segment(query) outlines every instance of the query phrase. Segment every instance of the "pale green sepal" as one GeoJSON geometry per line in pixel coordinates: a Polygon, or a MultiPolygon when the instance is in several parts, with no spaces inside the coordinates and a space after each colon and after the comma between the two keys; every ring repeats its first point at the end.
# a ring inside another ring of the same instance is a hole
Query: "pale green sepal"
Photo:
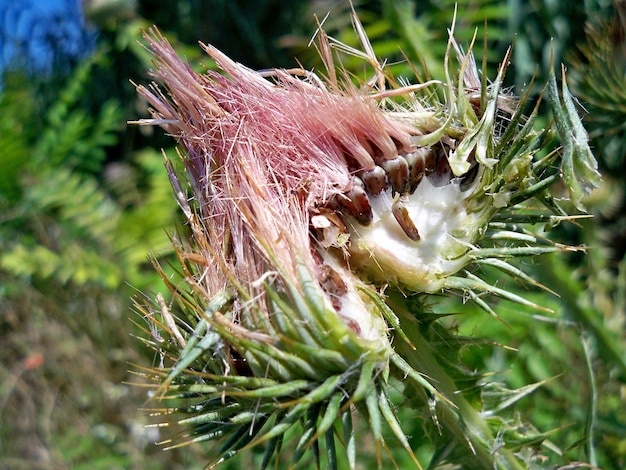
{"type": "Polygon", "coordinates": [[[381,446],[384,442],[382,434],[382,422],[381,415],[378,403],[377,390],[373,387],[372,387],[366,397],[365,403],[369,420],[369,424],[375,443],[376,456],[380,467],[382,461],[381,450],[381,446]]]}
{"type": "Polygon", "coordinates": [[[341,413],[342,401],[344,397],[343,392],[336,392],[329,400],[321,420],[316,424],[317,430],[309,439],[304,446],[305,449],[309,447],[328,431],[329,431],[341,413]]]}
{"type": "Polygon", "coordinates": [[[238,403],[235,403],[230,405],[226,405],[218,411],[214,411],[207,413],[200,414],[192,417],[183,419],[177,422],[182,425],[193,424],[201,424],[210,423],[226,419],[242,409],[242,405],[238,403]]]}
{"type": "Polygon", "coordinates": [[[310,446],[311,440],[316,432],[316,423],[319,417],[319,407],[310,407],[306,420],[302,425],[303,429],[302,433],[291,458],[292,465],[295,465],[302,458],[306,451],[310,446]]]}
{"type": "Polygon", "coordinates": [[[571,200],[578,210],[586,211],[582,200],[594,189],[598,188],[601,183],[601,176],[597,169],[597,162],[589,146],[589,137],[583,126],[566,83],[565,74],[563,68],[562,79],[562,102],[560,98],[554,72],[550,74],[547,96],[554,114],[555,123],[563,144],[563,152],[561,164],[561,171],[563,179],[568,188],[571,200]]]}
{"type": "Polygon", "coordinates": [[[469,257],[477,261],[484,258],[498,257],[499,258],[506,258],[528,256],[532,256],[565,251],[575,251],[575,248],[565,247],[558,245],[553,246],[519,246],[507,247],[485,248],[478,248],[471,250],[468,254],[469,257]]]}
{"type": "Polygon", "coordinates": [[[481,395],[485,403],[485,408],[481,413],[485,418],[496,415],[503,410],[513,405],[525,397],[529,395],[553,379],[547,379],[542,381],[527,385],[515,390],[510,390],[503,387],[496,383],[489,383],[483,386],[481,395]],[[488,405],[493,402],[493,406],[488,405]]]}
{"type": "Polygon", "coordinates": [[[465,292],[476,291],[489,293],[516,303],[530,307],[538,310],[550,312],[551,310],[527,300],[507,290],[491,285],[469,272],[465,271],[464,274],[468,277],[462,278],[463,277],[452,276],[446,279],[445,287],[451,289],[458,289],[465,292]]]}
{"type": "MultiPolygon", "coordinates": [[[[163,387],[167,387],[183,370],[187,368],[204,353],[212,348],[222,340],[218,332],[210,330],[207,321],[200,319],[186,345],[180,354],[179,359],[163,383],[163,387]]],[[[224,290],[214,296],[209,303],[204,312],[209,318],[212,318],[213,313],[221,309],[232,300],[233,296],[232,291],[224,290]]]]}
{"type": "Polygon", "coordinates": [[[341,375],[336,375],[328,378],[320,385],[306,395],[298,398],[292,401],[280,404],[279,407],[289,407],[302,404],[309,404],[309,405],[324,401],[334,392],[336,388],[341,386],[344,381],[345,381],[346,377],[341,375]]]}
{"type": "Polygon", "coordinates": [[[411,141],[417,148],[424,147],[429,147],[437,143],[445,136],[448,129],[452,121],[453,115],[452,113],[449,113],[444,123],[436,130],[432,132],[425,134],[411,137],[411,141]]]}
{"type": "Polygon", "coordinates": [[[480,308],[492,317],[497,320],[504,324],[508,327],[506,324],[499,316],[489,305],[489,304],[482,299],[479,294],[478,294],[472,290],[468,290],[463,293],[469,296],[470,299],[480,308]]]}
{"type": "Polygon", "coordinates": [[[388,398],[384,392],[379,394],[378,402],[379,408],[382,414],[394,435],[408,454],[416,466],[416,467],[420,469],[422,468],[413,451],[405,434],[402,429],[398,420],[389,403],[388,398]]]}
{"type": "Polygon", "coordinates": [[[277,421],[270,430],[261,436],[260,436],[245,446],[242,450],[252,448],[273,438],[282,435],[297,422],[309,409],[309,405],[301,403],[290,409],[281,419],[277,419],[277,421]]]}
{"type": "Polygon", "coordinates": [[[285,396],[291,396],[300,391],[310,387],[310,382],[305,380],[293,380],[293,381],[280,384],[273,386],[260,388],[249,390],[225,390],[223,394],[233,397],[241,396],[247,398],[269,398],[285,396]]]}
{"type": "MultiPolygon", "coordinates": [[[[475,150],[475,156],[477,161],[489,168],[493,168],[498,161],[497,159],[488,157],[489,146],[492,144],[493,138],[494,125],[496,114],[498,98],[506,66],[501,66],[497,77],[492,86],[485,111],[477,126],[468,133],[454,151],[451,152],[448,158],[450,166],[455,176],[461,176],[467,172],[471,165],[468,160],[473,151],[475,150]]],[[[506,64],[508,60],[508,54],[503,63],[506,64]]]]}
{"type": "Polygon", "coordinates": [[[558,297],[558,294],[551,289],[537,281],[520,269],[501,259],[495,258],[480,259],[480,264],[485,265],[489,265],[494,267],[514,278],[522,279],[523,281],[542,289],[558,297]]]}

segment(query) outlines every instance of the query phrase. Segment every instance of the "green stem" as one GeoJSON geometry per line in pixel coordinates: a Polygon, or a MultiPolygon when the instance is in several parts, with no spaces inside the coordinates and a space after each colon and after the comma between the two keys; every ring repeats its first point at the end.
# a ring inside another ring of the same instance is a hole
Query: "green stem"
{"type": "Polygon", "coordinates": [[[512,470],[524,468],[510,450],[503,447],[498,449],[497,453],[491,454],[489,447],[496,441],[487,423],[458,390],[454,381],[437,360],[428,341],[422,334],[418,324],[410,313],[403,309],[400,302],[396,305],[391,295],[388,301],[393,310],[399,313],[400,325],[405,334],[410,338],[416,347],[412,349],[406,342],[398,341],[396,345],[397,351],[413,368],[423,374],[426,378],[453,406],[441,402],[444,406],[437,408],[439,412],[437,416],[439,424],[453,434],[459,443],[467,445],[475,457],[478,468],[493,470],[495,464],[497,468],[512,470]]]}

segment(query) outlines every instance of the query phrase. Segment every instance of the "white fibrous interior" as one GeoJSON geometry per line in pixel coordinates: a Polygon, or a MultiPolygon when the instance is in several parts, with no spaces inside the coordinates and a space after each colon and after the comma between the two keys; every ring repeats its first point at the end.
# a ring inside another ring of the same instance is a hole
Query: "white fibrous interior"
{"type": "Polygon", "coordinates": [[[478,231],[480,213],[467,213],[463,200],[472,193],[473,187],[462,192],[458,178],[443,186],[434,186],[430,178],[424,177],[413,194],[405,196],[404,203],[409,216],[419,233],[421,239],[416,241],[410,239],[396,220],[392,212],[393,195],[390,189],[370,198],[374,218],[370,225],[364,226],[353,220],[349,223],[351,263],[352,267],[362,271],[377,281],[405,286],[416,292],[435,292],[441,289],[446,277],[456,272],[467,263],[466,255],[478,231]]]}

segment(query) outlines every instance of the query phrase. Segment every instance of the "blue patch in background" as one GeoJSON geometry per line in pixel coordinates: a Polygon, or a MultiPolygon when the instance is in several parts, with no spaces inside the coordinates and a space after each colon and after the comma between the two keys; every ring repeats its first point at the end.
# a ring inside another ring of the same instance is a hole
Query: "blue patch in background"
{"type": "Polygon", "coordinates": [[[75,64],[92,52],[95,46],[97,31],[86,23],[83,13],[81,0],[0,0],[0,74],[7,70],[21,69],[31,73],[48,75],[56,71],[62,72],[67,71],[75,64]]]}

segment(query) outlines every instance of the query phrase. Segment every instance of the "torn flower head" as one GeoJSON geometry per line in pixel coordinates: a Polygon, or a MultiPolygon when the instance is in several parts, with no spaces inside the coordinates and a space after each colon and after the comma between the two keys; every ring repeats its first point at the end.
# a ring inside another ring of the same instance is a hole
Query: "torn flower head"
{"type": "MultiPolygon", "coordinates": [[[[152,373],[165,395],[195,400],[178,410],[192,415],[180,421],[192,428],[188,441],[228,438],[219,453],[222,459],[261,442],[268,443],[269,457],[279,448],[283,433],[298,422],[304,430],[295,452],[294,461],[323,435],[333,450],[339,418],[345,436],[343,446],[353,445],[351,407],[365,415],[379,445],[382,441],[379,422],[384,421],[417,463],[389,403],[389,374],[411,380],[423,405],[432,410],[450,406],[446,415],[457,439],[469,428],[480,436],[466,438],[471,451],[490,431],[462,424],[453,409],[463,408],[454,392],[442,393],[436,380],[397,353],[391,339],[417,351],[422,346],[402,332],[401,321],[385,301],[384,288],[392,288],[406,296],[458,288],[492,313],[477,293],[486,292],[521,302],[525,301],[476,277],[468,268],[483,263],[521,279],[531,280],[508,262],[507,258],[564,249],[534,235],[515,221],[546,222],[562,216],[546,189],[559,177],[545,170],[558,158],[556,152],[536,160],[546,135],[533,129],[533,116],[525,119],[518,101],[501,90],[507,58],[493,83],[481,82],[471,54],[463,54],[451,38],[450,45],[458,60],[459,78],[402,86],[377,61],[359,24],[354,22],[365,52],[360,55],[374,67],[374,80],[356,84],[333,63],[333,48],[348,50],[318,31],[318,47],[326,67],[325,77],[300,69],[257,72],[236,63],[212,46],[202,46],[220,70],[197,74],[179,57],[157,29],[145,35],[156,62],[155,79],[167,88],[138,86],[138,92],[150,103],[153,118],[138,123],[160,126],[180,144],[180,162],[166,161],[172,185],[190,229],[189,237],[176,239],[181,269],[178,284],[163,276],[181,311],[174,320],[164,304],[158,325],[173,339],[167,345],[156,337],[151,343],[171,365],[152,373]],[[518,217],[516,210],[535,197],[557,214],[518,217]]],[[[486,462],[492,455],[477,453],[486,462]]]]}

